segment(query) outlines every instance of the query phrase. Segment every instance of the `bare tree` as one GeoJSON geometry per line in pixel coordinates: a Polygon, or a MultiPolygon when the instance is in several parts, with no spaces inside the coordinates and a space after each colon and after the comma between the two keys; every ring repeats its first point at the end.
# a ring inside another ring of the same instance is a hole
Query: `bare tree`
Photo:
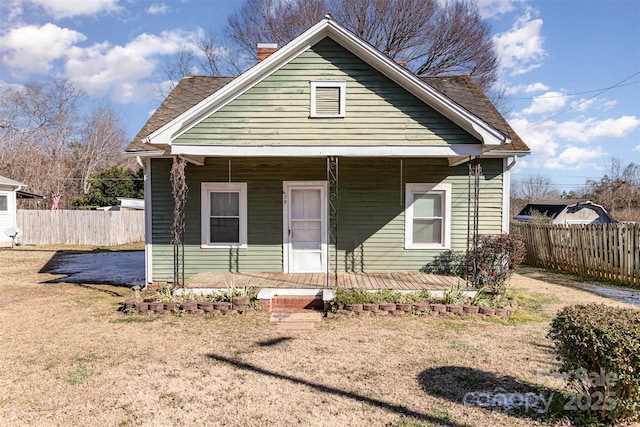
{"type": "Polygon", "coordinates": [[[109,103],[103,103],[87,109],[87,98],[84,92],[66,80],[53,78],[46,81],[28,83],[23,86],[5,86],[0,88],[0,169],[4,175],[29,185],[29,190],[50,197],[56,194],[64,194],[59,207],[69,206],[74,198],[81,194],[87,178],[102,167],[119,163],[126,133],[122,121],[109,103]]]}
{"type": "Polygon", "coordinates": [[[95,104],[88,114],[82,120],[81,140],[71,145],[71,155],[73,159],[74,176],[80,179],[83,194],[88,194],[91,190],[90,177],[101,170],[114,165],[122,165],[124,160],[122,153],[127,142],[125,127],[121,117],[110,102],[106,99],[95,104]]]}
{"type": "Polygon", "coordinates": [[[329,11],[337,21],[394,60],[407,62],[408,68],[420,75],[438,75],[469,74],[483,90],[488,91],[498,78],[497,68],[498,64],[488,24],[482,20],[475,3],[459,0],[443,3],[436,0],[247,0],[239,11],[228,18],[225,34],[249,56],[256,58],[255,46],[259,42],[272,42],[284,45],[312,25],[318,22],[329,11]]]}
{"type": "Polygon", "coordinates": [[[242,49],[244,53],[255,61],[257,57],[256,48],[257,43],[262,42],[276,43],[281,46],[285,44],[322,19],[329,10],[324,0],[293,0],[289,1],[275,0],[246,0],[240,10],[229,17],[225,31],[225,35],[242,49]]]}
{"type": "Polygon", "coordinates": [[[164,76],[169,83],[169,88],[161,88],[160,92],[163,97],[167,95],[177,84],[183,77],[190,74],[193,68],[195,58],[193,52],[183,45],[176,54],[164,63],[163,68],[163,72],[164,76]]]}
{"type": "Polygon", "coordinates": [[[623,166],[619,158],[611,158],[608,172],[598,181],[594,180],[588,180],[584,197],[604,206],[611,212],[615,219],[619,220],[640,221],[640,166],[632,162],[625,166],[623,166]]]}
{"type": "Polygon", "coordinates": [[[538,175],[531,175],[521,181],[515,181],[512,186],[512,196],[523,199],[528,203],[533,201],[537,201],[555,199],[559,199],[560,197],[559,193],[553,188],[553,185],[549,177],[538,175]]]}
{"type": "Polygon", "coordinates": [[[194,74],[217,76],[237,75],[247,68],[247,56],[234,51],[216,32],[210,30],[200,33],[194,45],[184,45],[172,56],[167,59],[162,68],[163,77],[165,81],[161,84],[159,92],[164,99],[183,77],[194,74]]]}

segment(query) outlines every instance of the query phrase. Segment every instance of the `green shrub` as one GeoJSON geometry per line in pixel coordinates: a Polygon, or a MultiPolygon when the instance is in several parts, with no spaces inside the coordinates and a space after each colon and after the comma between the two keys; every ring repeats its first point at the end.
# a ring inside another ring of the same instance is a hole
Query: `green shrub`
{"type": "Polygon", "coordinates": [[[407,293],[400,292],[390,289],[382,289],[374,292],[362,289],[348,289],[338,288],[331,303],[331,308],[334,312],[349,304],[384,303],[382,302],[395,303],[405,303],[428,302],[431,298],[429,290],[424,290],[407,293]]]}
{"type": "MultiPolygon", "coordinates": [[[[490,288],[494,293],[502,295],[507,291],[508,280],[515,269],[524,259],[526,251],[521,235],[504,234],[502,235],[482,235],[478,236],[478,247],[475,253],[475,269],[473,262],[469,262],[471,282],[478,288],[490,288]]],[[[473,252],[468,255],[473,258],[473,252]]]]}
{"type": "Polygon", "coordinates": [[[423,272],[442,275],[453,275],[461,277],[464,276],[465,260],[465,253],[461,251],[457,251],[447,250],[434,257],[433,261],[425,265],[421,270],[423,272]]]}
{"type": "Polygon", "coordinates": [[[548,335],[555,343],[559,359],[562,363],[561,371],[566,374],[569,381],[578,391],[579,408],[589,416],[596,416],[606,422],[640,419],[640,311],[633,309],[617,308],[599,304],[569,306],[561,310],[553,321],[548,335]]]}
{"type": "Polygon", "coordinates": [[[443,299],[443,303],[446,304],[457,305],[462,303],[463,297],[463,292],[459,284],[452,284],[448,290],[444,292],[443,299]]]}
{"type": "Polygon", "coordinates": [[[507,291],[508,280],[515,269],[524,259],[526,252],[522,236],[511,234],[501,235],[479,235],[477,250],[467,253],[460,251],[444,251],[420,270],[428,273],[454,275],[464,278],[467,271],[466,278],[477,288],[482,288],[493,293],[501,295],[507,291]]]}

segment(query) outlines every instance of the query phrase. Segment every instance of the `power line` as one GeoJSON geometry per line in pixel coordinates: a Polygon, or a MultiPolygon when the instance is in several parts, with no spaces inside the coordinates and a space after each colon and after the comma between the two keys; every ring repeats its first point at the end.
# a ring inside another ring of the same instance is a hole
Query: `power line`
{"type": "Polygon", "coordinates": [[[527,127],[521,130],[524,131],[530,129],[536,126],[575,109],[581,105],[597,97],[610,90],[620,86],[620,85],[634,77],[640,74],[640,72],[637,72],[615,84],[607,88],[603,89],[591,97],[581,101],[569,108],[561,111],[544,119],[534,123],[527,127]]]}
{"type": "Polygon", "coordinates": [[[630,82],[625,84],[620,84],[613,86],[609,88],[603,88],[585,91],[566,94],[552,95],[546,95],[534,97],[505,97],[506,99],[515,100],[523,100],[546,99],[559,98],[568,97],[603,91],[632,85],[640,83],[640,79],[639,81],[630,82]]]}

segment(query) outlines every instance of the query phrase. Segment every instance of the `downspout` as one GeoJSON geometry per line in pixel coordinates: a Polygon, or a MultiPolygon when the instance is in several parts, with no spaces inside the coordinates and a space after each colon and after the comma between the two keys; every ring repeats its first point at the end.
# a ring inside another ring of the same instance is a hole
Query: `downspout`
{"type": "Polygon", "coordinates": [[[510,230],[510,193],[511,189],[510,174],[510,170],[514,167],[517,162],[517,156],[514,156],[509,163],[509,157],[503,158],[503,194],[502,209],[503,213],[502,222],[502,233],[508,234],[510,230]]]}

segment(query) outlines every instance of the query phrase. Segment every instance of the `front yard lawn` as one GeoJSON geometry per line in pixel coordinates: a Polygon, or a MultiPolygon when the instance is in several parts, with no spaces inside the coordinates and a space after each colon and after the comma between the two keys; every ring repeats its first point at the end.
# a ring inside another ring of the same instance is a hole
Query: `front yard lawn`
{"type": "Polygon", "coordinates": [[[543,374],[558,368],[550,341],[546,337],[550,321],[558,310],[568,304],[595,302],[623,305],[575,288],[550,283],[551,274],[535,269],[536,279],[529,274],[516,274],[511,283],[523,307],[509,321],[423,317],[390,318],[384,317],[325,319],[318,328],[308,331],[281,331],[269,324],[267,316],[244,317],[166,316],[156,317],[130,316],[117,312],[119,304],[132,294],[129,288],[116,286],[46,282],[60,277],[39,272],[55,253],[55,249],[34,247],[0,251],[0,425],[105,425],[116,426],[155,425],[368,425],[527,426],[547,423],[521,414],[480,408],[462,403],[468,393],[498,390],[519,394],[554,385],[550,376],[543,374]]]}

